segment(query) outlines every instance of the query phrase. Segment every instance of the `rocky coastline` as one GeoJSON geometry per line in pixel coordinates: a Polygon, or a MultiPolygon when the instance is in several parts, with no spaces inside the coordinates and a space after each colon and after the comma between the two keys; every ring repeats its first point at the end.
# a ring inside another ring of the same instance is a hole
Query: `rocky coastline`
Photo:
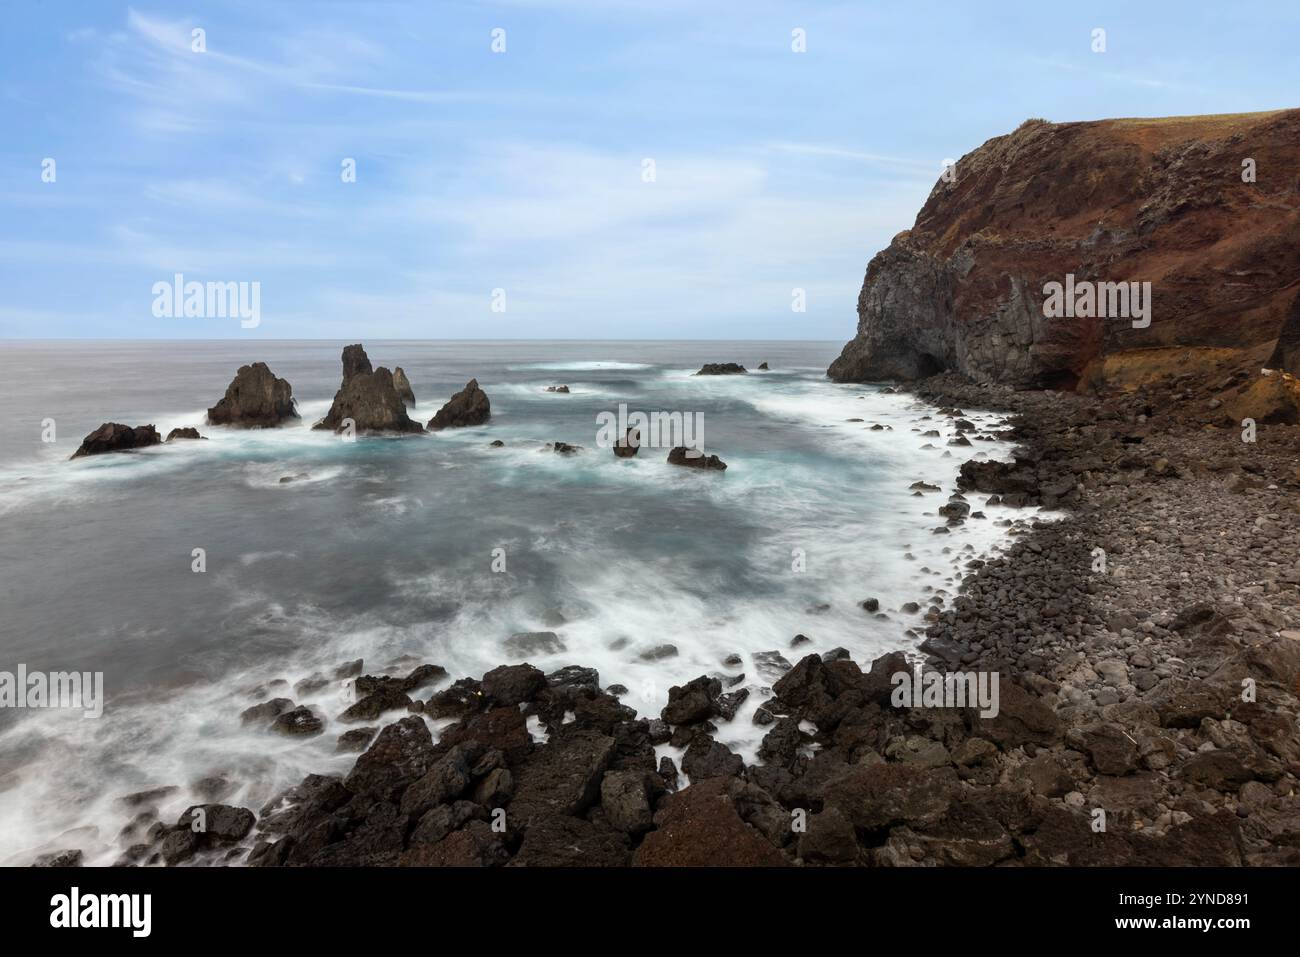
{"type": "MultiPolygon", "coordinates": [[[[1106,398],[988,386],[945,373],[908,387],[957,422],[964,407],[1009,412],[1018,448],[1010,464],[968,463],[940,516],[959,523],[993,498],[1053,508],[1053,516],[1015,522],[1010,547],[997,557],[970,560],[956,598],[930,601],[919,645],[860,663],[843,650],[798,658],[799,635],[758,669],[771,686],[752,720],[764,731],[757,761],[749,763],[714,737],[745,701],[741,659],[720,648],[718,669],[672,689],[659,715],[636,715],[592,669],[574,665],[546,675],[525,661],[452,682],[436,663],[370,676],[354,661],[318,681],[352,681],[355,698],[337,749],[360,754],[345,776],[313,775],[257,810],[212,803],[191,807],[173,824],[159,819],[150,794],[128,796],[120,864],[515,866],[815,866],[1276,865],[1299,864],[1300,566],[1291,545],[1300,529],[1300,427],[1264,425],[1252,443],[1226,428],[1212,394],[1188,375],[1106,398]],[[997,674],[998,711],[895,703],[896,677],[921,665],[930,671],[997,674]],[[660,744],[680,749],[680,760],[655,754],[660,744]],[[426,718],[445,725],[434,738],[426,718]]],[[[321,734],[319,717],[268,685],[241,718],[282,734],[321,734]]]]}

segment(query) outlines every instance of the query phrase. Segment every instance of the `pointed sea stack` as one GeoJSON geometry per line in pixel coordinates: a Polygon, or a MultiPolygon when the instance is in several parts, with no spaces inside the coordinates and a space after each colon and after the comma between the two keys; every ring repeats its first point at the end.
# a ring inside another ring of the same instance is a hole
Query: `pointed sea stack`
{"type": "Polygon", "coordinates": [[[409,381],[402,367],[398,366],[393,370],[393,377],[394,385],[399,395],[408,406],[412,407],[416,407],[416,400],[409,381]]]}
{"type": "Polygon", "coordinates": [[[210,425],[226,425],[242,428],[262,428],[278,426],[287,420],[299,418],[292,395],[292,387],[287,380],[276,377],[265,363],[259,362],[240,367],[222,399],[206,413],[210,425]]]}
{"type": "Polygon", "coordinates": [[[476,379],[471,379],[463,390],[455,394],[435,415],[428,423],[429,430],[440,430],[445,428],[483,425],[490,417],[490,403],[487,395],[479,386],[476,379]]]}
{"type": "Polygon", "coordinates": [[[392,372],[383,366],[372,370],[371,363],[361,344],[346,346],[342,354],[343,380],[327,415],[313,429],[341,431],[345,426],[344,419],[351,419],[355,430],[360,433],[380,433],[385,432],[408,433],[423,432],[423,428],[407,415],[405,404],[396,387],[392,372]]]}

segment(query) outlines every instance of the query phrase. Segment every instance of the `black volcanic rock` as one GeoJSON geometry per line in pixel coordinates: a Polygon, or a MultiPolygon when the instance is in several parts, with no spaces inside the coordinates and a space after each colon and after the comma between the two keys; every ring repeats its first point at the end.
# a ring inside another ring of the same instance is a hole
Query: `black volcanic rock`
{"type": "Polygon", "coordinates": [[[699,469],[725,471],[728,466],[716,455],[705,455],[699,450],[693,449],[689,450],[683,446],[672,448],[666,461],[671,464],[699,469]],[[692,451],[697,452],[694,456],[688,455],[692,451]]]}
{"type": "Polygon", "coordinates": [[[369,360],[360,344],[346,346],[343,352],[343,380],[327,415],[313,426],[314,429],[340,431],[345,427],[344,419],[351,419],[357,433],[391,432],[400,433],[414,433],[424,431],[419,423],[409,418],[405,404],[395,384],[393,373],[383,366],[372,371],[369,360]]]}
{"type": "Polygon", "coordinates": [[[471,379],[463,390],[453,395],[428,423],[429,430],[440,430],[445,428],[483,425],[490,417],[490,403],[487,395],[479,386],[476,379],[471,379]]]}
{"type": "Polygon", "coordinates": [[[371,374],[374,370],[362,344],[357,343],[345,347],[342,354],[343,370],[343,382],[346,382],[355,375],[371,374]]]}
{"type": "Polygon", "coordinates": [[[261,428],[278,426],[286,420],[299,418],[292,395],[292,387],[287,380],[276,377],[265,363],[259,362],[240,367],[222,399],[207,412],[208,423],[214,425],[227,425],[244,428],[261,428]]]}
{"type": "Polygon", "coordinates": [[[409,381],[402,367],[398,366],[393,370],[393,379],[394,385],[399,395],[407,405],[413,407],[417,404],[409,381]]]}
{"type": "Polygon", "coordinates": [[[154,426],[150,425],[132,427],[117,423],[105,423],[85,437],[81,445],[71,458],[115,452],[122,452],[158,444],[162,441],[154,426]]]}
{"type": "Polygon", "coordinates": [[[205,439],[196,428],[191,427],[173,428],[168,434],[165,441],[169,443],[176,439],[195,440],[205,439]]]}
{"type": "Polygon", "coordinates": [[[747,371],[744,366],[737,363],[706,363],[695,375],[722,375],[745,374],[747,371]]]}

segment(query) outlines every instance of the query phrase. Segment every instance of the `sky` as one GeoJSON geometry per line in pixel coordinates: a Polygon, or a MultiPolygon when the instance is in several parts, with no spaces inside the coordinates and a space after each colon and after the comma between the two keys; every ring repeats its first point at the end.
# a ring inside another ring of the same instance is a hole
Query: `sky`
{"type": "Polygon", "coordinates": [[[868,259],[911,223],[945,164],[1034,116],[1054,121],[1250,111],[1300,106],[1300,3],[1269,0],[1244,5],[1203,2],[798,2],[678,0],[515,0],[511,2],[226,0],[119,3],[108,0],[5,0],[0,30],[0,338],[850,339],[856,326],[856,301],[868,259]],[[200,315],[166,315],[158,301],[180,273],[185,283],[236,283],[259,300],[255,326],[206,303],[200,315]]]}

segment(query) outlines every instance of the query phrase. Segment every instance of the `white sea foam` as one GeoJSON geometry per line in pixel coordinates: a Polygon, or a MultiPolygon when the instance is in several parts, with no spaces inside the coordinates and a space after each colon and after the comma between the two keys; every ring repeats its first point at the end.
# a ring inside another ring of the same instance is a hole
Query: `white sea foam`
{"type": "MultiPolygon", "coordinates": [[[[493,467],[491,482],[521,490],[585,484],[626,492],[652,511],[532,515],[528,528],[509,527],[493,544],[553,560],[560,577],[543,592],[509,576],[465,575],[431,561],[422,571],[394,570],[389,578],[411,613],[398,625],[376,625],[371,616],[276,605],[275,580],[232,592],[229,608],[255,610],[248,627],[286,634],[297,648],[271,666],[241,667],[178,691],[111,699],[102,719],[91,722],[52,712],[33,714],[0,734],[0,752],[35,756],[0,789],[0,862],[23,864],[42,851],[81,846],[89,863],[110,864],[120,852],[116,833],[130,814],[114,800],[123,793],[167,784],[181,789],[156,803],[167,824],[203,796],[191,785],[201,778],[223,774],[236,788],[219,800],[255,809],[309,772],[342,773],[354,758],[333,753],[339,714],[353,698],[349,683],[337,681],[307,694],[293,693],[292,682],[361,656],[372,674],[402,654],[443,665],[453,677],[476,676],[509,659],[504,640],[517,631],[555,631],[566,650],[528,659],[545,670],[573,664],[596,667],[604,684],[621,683],[629,689],[623,700],[642,714],[658,714],[671,685],[717,671],[743,672],[751,696],[734,721],[722,724],[717,737],[753,761],[762,732],[750,720],[773,676],[760,671],[757,655],[777,650],[790,661],[842,645],[860,662],[909,643],[902,631],[921,625],[921,615],[901,612],[904,602],[956,597],[965,561],[1007,544],[994,520],[1033,514],[969,502],[988,516],[936,536],[937,509],[952,491],[960,462],[973,455],[1006,456],[1008,445],[982,442],[951,450],[952,422],[908,397],[817,381],[683,375],[651,379],[667,407],[688,408],[692,396],[726,397],[750,404],[774,430],[795,430],[808,449],[717,448],[731,467],[723,476],[668,466],[658,449],[621,461],[579,436],[548,435],[542,426],[511,428],[508,417],[485,429],[451,430],[413,447],[441,467],[460,466],[468,455],[493,467]],[[672,550],[632,553],[620,548],[620,534],[675,507],[703,502],[722,510],[734,525],[733,555],[755,588],[740,598],[730,593],[725,569],[710,573],[672,550]],[[315,739],[283,738],[240,725],[238,712],[257,701],[247,689],[275,677],[290,684],[273,692],[316,707],[327,726],[315,739]],[[555,438],[588,446],[575,456],[560,455],[542,446],[555,438]],[[943,489],[915,498],[907,486],[920,479],[943,489]],[[858,607],[868,596],[879,599],[883,621],[858,607]],[[641,657],[664,643],[677,648],[669,657],[641,657]],[[453,609],[450,615],[419,615],[426,604],[453,609]],[[729,654],[741,655],[739,669],[721,666],[729,654]],[[803,552],[804,571],[792,570],[796,550],[803,552]],[[810,643],[791,649],[795,634],[808,635],[810,643]],[[489,450],[487,442],[500,436],[507,446],[489,450]]],[[[31,495],[94,494],[97,486],[213,460],[236,462],[247,486],[292,492],[352,480],[369,510],[408,519],[423,509],[421,494],[385,490],[383,477],[358,475],[370,455],[364,442],[344,446],[330,433],[312,432],[310,409],[323,403],[305,403],[302,424],[276,430],[200,429],[212,439],[71,464],[52,460],[25,467],[31,495]],[[281,475],[309,475],[281,485],[281,475]]],[[[526,368],[645,368],[630,363],[551,363],[526,368]]],[[[243,567],[285,556],[278,551],[250,551],[238,556],[243,567]]],[[[997,424],[998,416],[972,412],[965,417],[983,427],[997,424]]],[[[436,494],[437,472],[430,469],[429,495],[436,494]]],[[[680,762],[680,750],[658,748],[680,762]]]]}

